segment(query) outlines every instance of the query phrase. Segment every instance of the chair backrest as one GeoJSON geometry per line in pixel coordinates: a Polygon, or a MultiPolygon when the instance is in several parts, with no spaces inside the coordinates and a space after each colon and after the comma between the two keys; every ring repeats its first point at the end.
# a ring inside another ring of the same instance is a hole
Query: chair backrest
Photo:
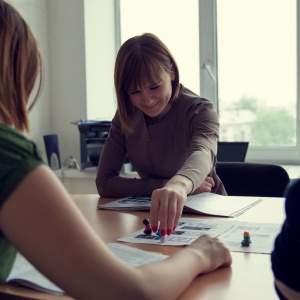
{"type": "Polygon", "coordinates": [[[244,162],[245,160],[248,148],[249,142],[220,142],[219,140],[218,144],[217,161],[224,162],[244,162]]]}
{"type": "Polygon", "coordinates": [[[228,195],[233,196],[253,196],[276,197],[283,197],[285,189],[290,181],[289,175],[285,169],[278,165],[241,162],[217,162],[216,167],[216,171],[224,185],[228,195]]]}

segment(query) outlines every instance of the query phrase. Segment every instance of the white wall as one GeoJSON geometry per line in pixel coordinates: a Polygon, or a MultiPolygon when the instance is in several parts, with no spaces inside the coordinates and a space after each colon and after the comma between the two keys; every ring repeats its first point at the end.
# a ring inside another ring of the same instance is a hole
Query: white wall
{"type": "Polygon", "coordinates": [[[25,19],[31,28],[34,35],[38,41],[42,50],[44,61],[44,81],[43,92],[40,97],[34,108],[30,114],[31,130],[31,138],[36,141],[40,148],[44,148],[43,135],[48,133],[51,127],[50,119],[51,120],[49,112],[51,104],[50,100],[49,83],[49,71],[48,48],[48,29],[47,22],[48,18],[47,11],[47,0],[11,0],[6,2],[8,2],[14,6],[25,19]]]}
{"type": "Polygon", "coordinates": [[[87,115],[89,119],[94,119],[99,118],[108,120],[112,118],[115,112],[116,106],[116,101],[114,95],[114,86],[113,81],[114,65],[116,54],[116,45],[114,11],[114,0],[89,0],[84,2],[85,18],[85,35],[86,67],[87,89],[87,97],[88,101],[87,110],[87,115]]]}
{"type": "Polygon", "coordinates": [[[51,132],[59,135],[60,155],[62,163],[66,157],[72,155],[79,160],[79,135],[78,128],[70,123],[72,121],[86,118],[86,82],[84,22],[84,10],[83,0],[48,0],[48,20],[49,32],[48,36],[49,40],[49,51],[50,91],[51,106],[50,108],[51,122],[51,132]]]}
{"type": "MultiPolygon", "coordinates": [[[[31,136],[37,143],[39,147],[44,148],[43,135],[50,134],[58,134],[59,138],[60,155],[62,163],[66,157],[72,155],[80,162],[80,155],[79,132],[77,126],[70,124],[72,120],[87,119],[87,98],[99,100],[99,110],[112,102],[113,94],[113,68],[115,56],[114,17],[114,0],[62,0],[7,0],[15,6],[29,24],[42,49],[45,67],[44,74],[44,86],[42,95],[30,116],[32,131],[31,136]],[[97,27],[97,19],[101,21],[101,29],[97,27]],[[96,47],[91,46],[94,40],[96,47]]],[[[95,107],[89,110],[96,110],[95,107]]]]}

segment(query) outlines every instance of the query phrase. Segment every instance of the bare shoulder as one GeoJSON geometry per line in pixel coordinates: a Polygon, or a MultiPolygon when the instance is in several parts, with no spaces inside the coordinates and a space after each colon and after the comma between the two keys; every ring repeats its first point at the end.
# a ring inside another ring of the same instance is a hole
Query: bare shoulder
{"type": "Polygon", "coordinates": [[[44,165],[40,165],[26,175],[23,180],[19,183],[3,205],[1,211],[6,211],[6,209],[11,209],[16,210],[16,208],[24,208],[28,206],[32,207],[37,204],[40,204],[42,200],[45,203],[47,199],[51,199],[52,202],[61,201],[63,197],[65,199],[70,197],[67,192],[58,178],[54,173],[48,166],[44,165]]]}

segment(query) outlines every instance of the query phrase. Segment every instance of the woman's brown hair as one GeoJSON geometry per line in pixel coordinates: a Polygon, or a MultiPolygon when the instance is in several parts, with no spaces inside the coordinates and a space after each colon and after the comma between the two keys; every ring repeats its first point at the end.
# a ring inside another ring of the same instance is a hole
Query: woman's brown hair
{"type": "Polygon", "coordinates": [[[12,126],[21,131],[28,131],[30,130],[28,113],[35,103],[40,91],[42,82],[42,60],[38,45],[29,27],[19,13],[10,5],[4,1],[0,0],[0,117],[4,123],[12,126]],[[36,78],[39,72],[40,79],[36,95],[31,104],[28,103],[30,95],[35,85],[36,78]]]}
{"type": "Polygon", "coordinates": [[[145,86],[148,82],[155,84],[161,76],[163,71],[167,72],[169,75],[173,70],[175,77],[172,81],[172,93],[170,101],[174,101],[178,96],[180,87],[179,80],[179,71],[175,59],[167,47],[159,38],[149,32],[142,35],[133,37],[126,41],[121,47],[118,52],[115,65],[114,76],[114,81],[118,105],[118,112],[123,131],[128,134],[133,131],[131,119],[133,112],[133,107],[129,98],[128,93],[129,88],[133,86],[136,88],[145,86]]]}

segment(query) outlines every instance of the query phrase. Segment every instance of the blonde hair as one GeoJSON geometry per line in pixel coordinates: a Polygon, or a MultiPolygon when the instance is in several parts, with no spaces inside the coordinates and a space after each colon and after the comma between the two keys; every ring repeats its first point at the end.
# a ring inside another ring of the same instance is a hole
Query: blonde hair
{"type": "Polygon", "coordinates": [[[145,34],[133,37],[126,41],[121,47],[118,52],[115,64],[114,77],[114,81],[118,105],[118,112],[123,131],[127,133],[133,132],[132,121],[133,107],[129,98],[128,93],[130,86],[139,87],[145,86],[148,82],[155,84],[157,79],[161,79],[162,71],[169,73],[174,72],[175,77],[172,81],[172,93],[170,101],[174,101],[178,96],[180,87],[179,78],[179,71],[174,57],[164,43],[156,36],[147,32],[145,34]]]}
{"type": "Polygon", "coordinates": [[[0,116],[3,122],[14,127],[19,130],[29,132],[30,129],[28,113],[35,103],[40,92],[42,83],[42,60],[38,45],[28,25],[17,11],[10,5],[4,1],[0,0],[0,116]],[[34,87],[38,72],[40,75],[40,79],[36,94],[31,104],[28,103],[30,95],[34,87]]]}

